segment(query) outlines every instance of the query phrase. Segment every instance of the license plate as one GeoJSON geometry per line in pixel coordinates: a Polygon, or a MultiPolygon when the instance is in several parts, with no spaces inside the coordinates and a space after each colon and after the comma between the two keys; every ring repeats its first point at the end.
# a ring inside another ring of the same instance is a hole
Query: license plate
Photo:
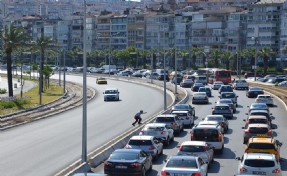
{"type": "Polygon", "coordinates": [[[256,175],[266,175],[266,172],[260,171],[253,171],[252,173],[256,175]]]}
{"type": "Polygon", "coordinates": [[[267,135],[265,134],[257,134],[258,137],[267,137],[267,135]]]}
{"type": "Polygon", "coordinates": [[[122,169],[127,169],[127,166],[123,166],[119,165],[117,166],[115,166],[115,168],[122,169]]]}

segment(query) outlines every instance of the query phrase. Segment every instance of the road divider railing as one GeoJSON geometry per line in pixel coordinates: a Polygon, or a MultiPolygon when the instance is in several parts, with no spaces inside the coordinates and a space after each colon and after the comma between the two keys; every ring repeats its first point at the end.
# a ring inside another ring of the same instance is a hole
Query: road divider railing
{"type": "MultiPolygon", "coordinates": [[[[170,112],[171,107],[175,104],[182,104],[188,102],[189,96],[186,90],[178,86],[177,91],[179,92],[176,94],[174,94],[175,89],[175,85],[168,82],[166,86],[167,90],[167,94],[172,97],[172,102],[168,106],[167,110],[163,110],[149,118],[144,120],[142,125],[134,127],[105,144],[98,148],[88,154],[88,163],[82,163],[80,159],[76,161],[70,165],[54,175],[57,176],[69,176],[75,173],[86,173],[91,171],[91,168],[94,168],[103,163],[110,155],[114,150],[124,147],[132,136],[138,135],[140,131],[144,125],[151,122],[155,120],[156,116],[161,114],[170,112]]],[[[163,81],[145,79],[130,77],[115,76],[105,77],[109,79],[132,82],[137,84],[141,84],[158,88],[163,90],[163,81]]],[[[95,75],[91,75],[92,76],[99,77],[103,77],[103,75],[95,75]]]]}

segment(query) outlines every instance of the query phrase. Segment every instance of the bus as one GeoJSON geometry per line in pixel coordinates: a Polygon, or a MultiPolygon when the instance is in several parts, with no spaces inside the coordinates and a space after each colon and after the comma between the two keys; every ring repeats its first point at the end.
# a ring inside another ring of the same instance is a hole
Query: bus
{"type": "Polygon", "coordinates": [[[218,69],[213,71],[214,75],[213,73],[214,77],[213,82],[216,81],[221,81],[225,84],[227,84],[231,83],[231,70],[224,70],[218,69]]]}

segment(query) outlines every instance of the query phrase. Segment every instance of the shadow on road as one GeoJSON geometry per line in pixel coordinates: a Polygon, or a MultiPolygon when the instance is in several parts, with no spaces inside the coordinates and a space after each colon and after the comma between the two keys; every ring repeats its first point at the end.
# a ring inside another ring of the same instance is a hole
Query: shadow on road
{"type": "Polygon", "coordinates": [[[280,163],[282,172],[283,171],[287,171],[287,159],[283,158],[280,158],[280,163]]]}
{"type": "Polygon", "coordinates": [[[174,141],[170,143],[170,145],[165,147],[165,149],[171,149],[175,148],[180,144],[176,141],[174,141]]]}
{"type": "Polygon", "coordinates": [[[224,136],[224,144],[228,144],[229,142],[229,138],[224,136]]]}
{"type": "Polygon", "coordinates": [[[219,173],[220,167],[220,163],[214,160],[213,164],[212,162],[208,170],[208,173],[219,173]]]}
{"type": "Polygon", "coordinates": [[[234,159],[236,156],[234,152],[228,148],[224,148],[224,150],[222,154],[218,154],[214,155],[217,157],[215,158],[226,159],[234,159]]]}
{"type": "Polygon", "coordinates": [[[229,128],[227,132],[224,134],[232,134],[233,130],[229,128]]]}

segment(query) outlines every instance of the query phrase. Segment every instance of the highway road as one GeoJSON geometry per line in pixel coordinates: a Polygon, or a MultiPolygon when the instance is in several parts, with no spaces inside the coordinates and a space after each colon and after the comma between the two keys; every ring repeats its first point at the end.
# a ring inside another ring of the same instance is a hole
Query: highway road
{"type": "MultiPolygon", "coordinates": [[[[238,165],[238,161],[235,160],[235,157],[239,156],[241,157],[244,152],[243,137],[243,129],[241,129],[244,125],[243,119],[247,117],[245,114],[248,110],[247,106],[254,102],[255,99],[251,98],[247,98],[245,95],[245,90],[237,90],[236,93],[239,96],[238,101],[239,105],[233,119],[229,121],[229,129],[228,133],[224,135],[225,141],[225,148],[223,154],[216,154],[214,161],[210,167],[208,175],[211,176],[232,176],[237,173],[238,165]]],[[[287,175],[287,139],[285,135],[287,134],[287,124],[286,111],[285,106],[281,104],[282,103],[275,98],[274,97],[274,101],[276,105],[275,107],[271,107],[270,110],[274,117],[275,118],[272,122],[277,129],[273,130],[275,138],[284,143],[281,149],[281,155],[282,159],[281,163],[282,175],[287,175]]],[[[161,170],[164,164],[164,160],[170,156],[176,154],[178,149],[175,147],[184,141],[190,140],[190,129],[185,129],[183,133],[181,133],[169,147],[165,148],[162,156],[156,161],[154,161],[153,168],[154,169],[147,174],[149,176],[156,176],[160,175],[161,170]]],[[[217,100],[219,95],[217,90],[212,90],[213,97],[209,99],[210,103],[207,105],[194,105],[196,110],[196,114],[197,118],[196,123],[207,115],[211,114],[212,108],[217,100]]],[[[94,171],[98,173],[103,173],[103,165],[99,165],[94,171]]],[[[190,94],[192,93],[189,88],[187,89],[190,94]]],[[[191,101],[187,102],[191,104],[191,101]]]]}
{"type": "MultiPolygon", "coordinates": [[[[2,132],[0,136],[0,176],[16,176],[20,175],[27,176],[34,176],[38,175],[45,176],[51,176],[73,162],[81,158],[82,144],[81,140],[82,128],[82,108],[80,107],[53,117],[41,120],[25,125],[24,125],[2,132]]],[[[109,80],[107,85],[96,85],[96,78],[87,78],[87,84],[97,90],[97,96],[93,100],[89,102],[87,107],[88,125],[88,151],[91,151],[105,143],[119,134],[124,132],[132,127],[133,117],[135,113],[142,109],[148,113],[143,115],[143,119],[147,118],[156,114],[163,109],[163,93],[161,90],[133,83],[109,80]],[[104,102],[102,92],[108,87],[114,87],[119,89],[120,93],[120,102],[104,102]]],[[[69,75],[65,80],[80,83],[82,83],[82,78],[79,76],[73,76],[69,75]]],[[[171,97],[168,96],[168,104],[172,102],[171,97]]],[[[58,79],[58,75],[54,75],[54,79],[58,79]]]]}

